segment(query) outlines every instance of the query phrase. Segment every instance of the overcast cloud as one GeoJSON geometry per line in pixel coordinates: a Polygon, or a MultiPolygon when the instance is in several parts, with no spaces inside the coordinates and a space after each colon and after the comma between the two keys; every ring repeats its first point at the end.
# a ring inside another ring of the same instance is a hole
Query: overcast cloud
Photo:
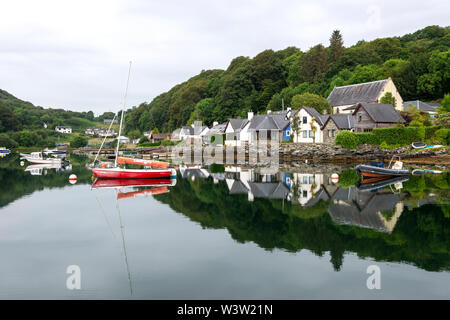
{"type": "Polygon", "coordinates": [[[352,0],[336,1],[208,0],[174,1],[55,0],[26,1],[22,0],[0,0],[0,88],[5,90],[20,98],[41,106],[85,111],[92,110],[97,114],[106,111],[117,111],[122,102],[128,69],[128,60],[133,62],[127,107],[151,100],[159,94],[197,74],[203,69],[225,69],[234,57],[242,55],[252,57],[266,49],[280,50],[291,45],[305,50],[318,43],[326,44],[333,29],[340,29],[347,47],[362,39],[370,40],[380,37],[404,35],[429,25],[449,25],[450,2],[445,0],[412,1],[378,1],[352,0]]]}

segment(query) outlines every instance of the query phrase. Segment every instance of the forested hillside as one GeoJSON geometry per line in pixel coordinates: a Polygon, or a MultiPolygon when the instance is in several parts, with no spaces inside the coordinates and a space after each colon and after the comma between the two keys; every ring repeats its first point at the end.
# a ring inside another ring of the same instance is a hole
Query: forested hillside
{"type": "Polygon", "coordinates": [[[104,119],[111,119],[115,114],[107,112],[100,116],[94,117],[93,111],[85,112],[76,112],[67,110],[59,109],[46,108],[35,106],[31,103],[19,99],[7,92],[0,89],[0,146],[12,147],[21,146],[54,146],[56,139],[62,135],[54,131],[55,126],[62,125],[71,126],[74,132],[82,132],[88,127],[102,125],[104,119]]]}
{"type": "Polygon", "coordinates": [[[429,26],[416,32],[399,37],[382,38],[367,42],[363,40],[348,48],[343,46],[343,37],[339,31],[334,31],[327,46],[319,44],[305,52],[295,47],[289,47],[281,51],[266,50],[251,58],[242,56],[233,59],[226,70],[213,70],[203,71],[198,75],[160,95],[149,103],[143,103],[127,112],[126,131],[141,132],[155,128],[165,132],[170,131],[195,120],[202,120],[208,125],[215,121],[223,121],[230,117],[245,116],[248,109],[257,112],[281,109],[283,98],[286,106],[295,106],[301,99],[291,103],[292,97],[299,94],[312,93],[321,97],[308,95],[308,99],[315,99],[322,103],[334,86],[338,86],[382,79],[392,77],[404,100],[420,99],[424,101],[439,100],[450,91],[450,27],[429,26]]]}

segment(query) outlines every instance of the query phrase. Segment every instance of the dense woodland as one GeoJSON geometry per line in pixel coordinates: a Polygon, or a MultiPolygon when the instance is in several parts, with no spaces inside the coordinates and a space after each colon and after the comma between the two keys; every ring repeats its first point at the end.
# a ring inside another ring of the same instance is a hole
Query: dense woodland
{"type": "MultiPolygon", "coordinates": [[[[245,117],[249,110],[260,113],[269,110],[280,110],[283,104],[295,108],[306,104],[322,112],[331,111],[326,99],[334,86],[353,84],[392,77],[404,100],[440,101],[450,90],[450,27],[431,26],[400,37],[382,38],[367,42],[362,40],[350,47],[344,47],[342,34],[338,30],[332,31],[328,45],[319,44],[305,51],[293,46],[280,51],[266,50],[252,58],[240,56],[233,59],[226,70],[206,70],[153,99],[150,103],[143,103],[128,110],[126,116],[125,133],[131,138],[141,137],[143,132],[157,128],[161,132],[168,132],[199,119],[210,126],[213,121],[223,121],[231,117],[245,117]]],[[[0,89],[0,146],[10,146],[53,145],[55,140],[54,126],[67,125],[79,132],[90,126],[101,124],[104,118],[113,118],[113,113],[108,112],[96,117],[93,112],[76,112],[60,109],[46,109],[21,100],[0,89]]]]}
{"type": "Polygon", "coordinates": [[[315,107],[322,105],[321,110],[326,109],[326,98],[334,86],[339,86],[383,79],[391,76],[404,100],[440,101],[446,93],[450,92],[450,27],[429,26],[416,32],[399,37],[382,38],[367,42],[363,40],[348,48],[343,46],[343,35],[337,30],[333,32],[327,45],[319,44],[305,51],[295,47],[289,47],[281,51],[266,50],[251,58],[241,56],[233,59],[226,70],[210,70],[204,71],[185,82],[158,96],[149,103],[143,103],[127,112],[126,131],[144,131],[157,128],[162,132],[170,131],[196,120],[201,120],[209,126],[214,121],[223,121],[231,117],[246,117],[246,112],[250,110],[261,113],[267,110],[281,110],[283,98],[285,106],[297,107],[305,103],[315,107]]]}

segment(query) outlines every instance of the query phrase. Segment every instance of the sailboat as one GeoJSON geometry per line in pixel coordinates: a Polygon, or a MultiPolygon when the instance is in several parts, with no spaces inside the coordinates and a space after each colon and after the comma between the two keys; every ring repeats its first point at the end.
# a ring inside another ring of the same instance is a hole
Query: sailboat
{"type": "MultiPolygon", "coordinates": [[[[160,169],[129,169],[121,168],[118,164],[119,144],[120,146],[119,140],[116,147],[114,167],[109,168],[104,165],[99,168],[93,168],[92,170],[94,174],[97,178],[110,179],[138,179],[161,178],[176,178],[176,173],[175,169],[168,168],[160,169]]],[[[131,60],[130,62],[128,76],[123,106],[122,110],[119,131],[119,137],[121,136],[121,132],[123,123],[123,119],[125,110],[126,100],[127,95],[130,76],[131,66],[131,60]]],[[[99,150],[98,155],[103,145],[103,143],[99,150]]],[[[93,161],[95,162],[97,158],[93,161]]],[[[111,126],[113,122],[112,120],[111,126]]]]}

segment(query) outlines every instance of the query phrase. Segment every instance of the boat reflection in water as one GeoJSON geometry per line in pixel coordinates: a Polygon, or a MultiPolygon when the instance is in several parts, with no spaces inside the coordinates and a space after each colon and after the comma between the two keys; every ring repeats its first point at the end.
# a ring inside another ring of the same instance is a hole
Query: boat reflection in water
{"type": "Polygon", "coordinates": [[[30,172],[31,175],[42,176],[40,175],[45,175],[47,174],[49,170],[51,170],[55,169],[56,172],[60,173],[71,172],[72,170],[72,165],[69,163],[63,163],[59,162],[61,163],[38,164],[33,164],[26,167],[24,171],[26,172],[30,172]]]}
{"type": "Polygon", "coordinates": [[[92,189],[96,189],[107,188],[117,189],[117,199],[122,199],[140,197],[165,193],[169,192],[169,187],[176,185],[176,179],[164,178],[166,179],[96,179],[92,185],[92,189]],[[122,188],[146,188],[144,189],[135,190],[127,192],[122,191],[122,188]]]}
{"type": "MultiPolygon", "coordinates": [[[[133,294],[132,278],[128,260],[127,249],[125,241],[124,228],[122,221],[118,200],[149,196],[150,195],[155,195],[167,193],[169,192],[169,187],[176,186],[176,178],[162,178],[158,179],[96,179],[90,188],[94,190],[105,189],[113,189],[116,193],[116,209],[120,227],[122,253],[124,257],[128,279],[130,292],[131,297],[133,294]],[[132,191],[122,191],[126,188],[132,188],[132,191]]],[[[111,224],[105,214],[102,206],[97,196],[95,195],[96,200],[114,238],[116,238],[111,226],[111,224]]]]}

